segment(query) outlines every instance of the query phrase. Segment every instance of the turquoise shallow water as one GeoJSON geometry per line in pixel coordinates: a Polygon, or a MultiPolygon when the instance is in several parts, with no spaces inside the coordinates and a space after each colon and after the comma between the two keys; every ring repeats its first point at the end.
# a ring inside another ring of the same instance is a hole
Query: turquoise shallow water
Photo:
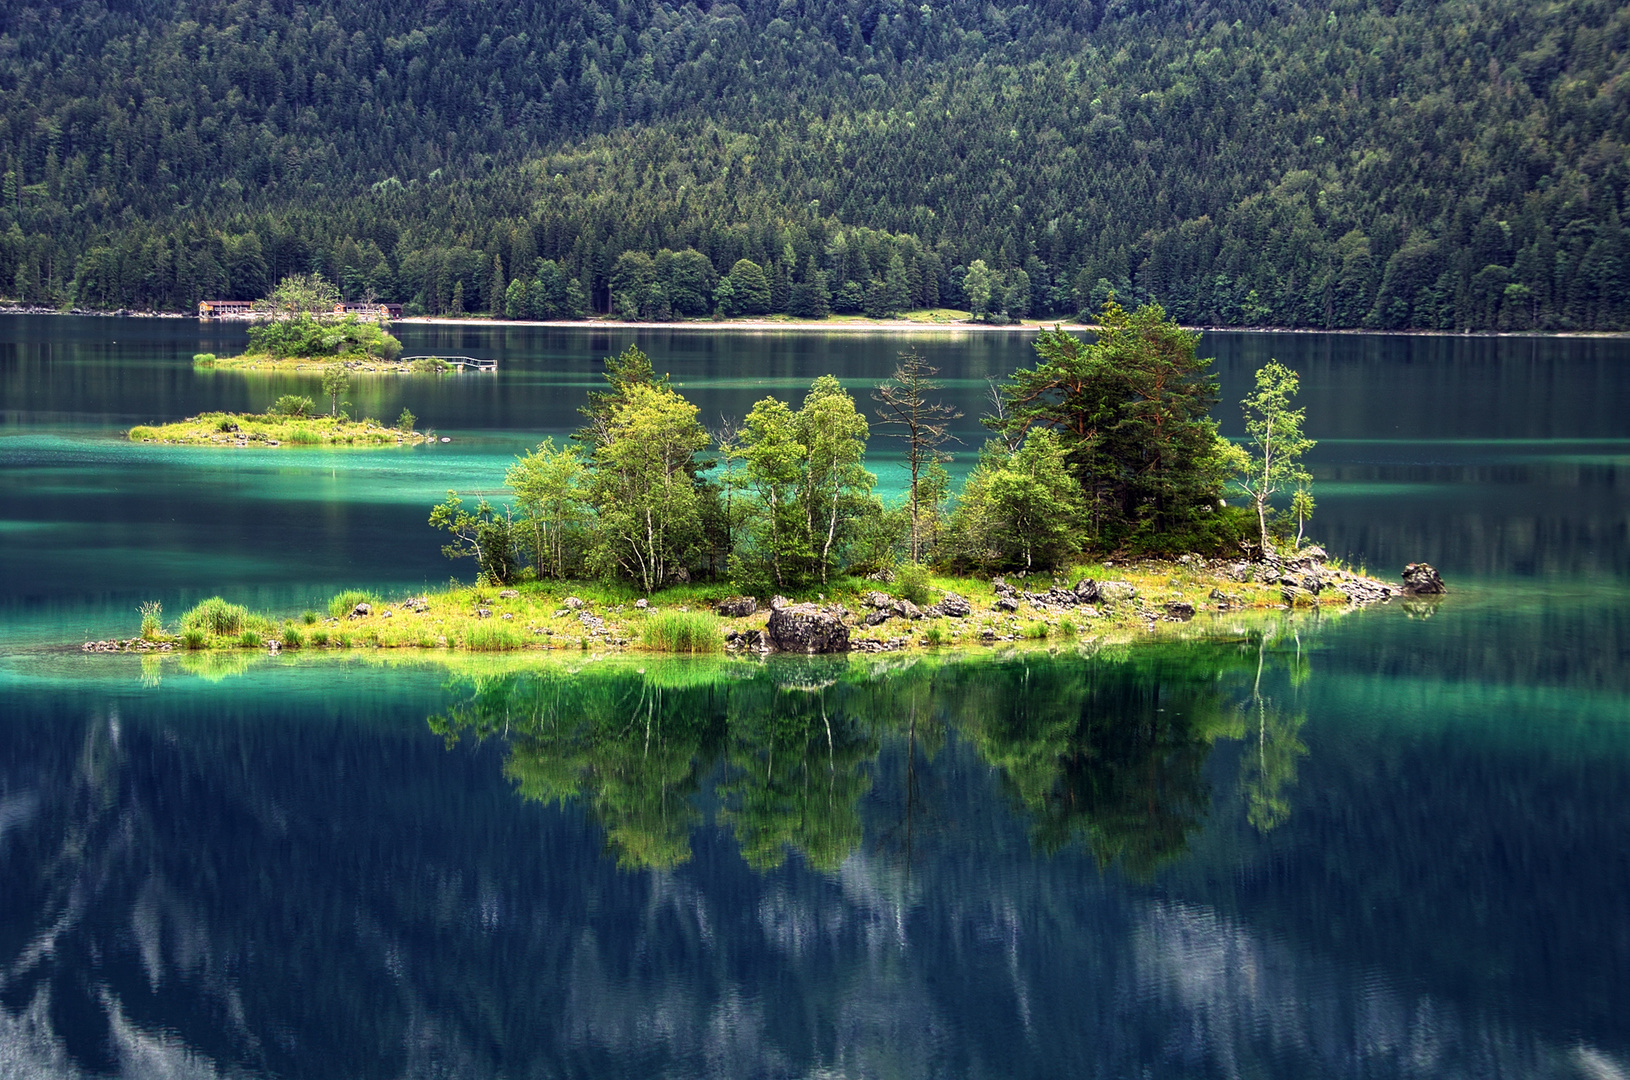
{"type": "MultiPolygon", "coordinates": [[[[846,666],[605,661],[558,667],[83,655],[44,646],[127,631],[147,598],[175,611],[208,592],[293,612],[348,584],[407,591],[454,573],[423,517],[445,488],[492,489],[517,450],[568,428],[600,358],[636,337],[711,416],[834,370],[858,391],[888,369],[901,337],[404,327],[409,351],[499,356],[499,376],[364,382],[352,396],[378,416],[409,406],[454,441],[406,452],[185,452],[124,444],[121,428],[213,407],[252,408],[303,383],[192,372],[193,351],[232,352],[238,329],[172,321],[0,318],[0,1074],[43,1076],[1609,1076],[1630,1073],[1630,664],[1629,343],[1238,334],[1207,336],[1231,401],[1269,355],[1303,371],[1319,503],[1314,531],[1335,551],[1388,575],[1413,558],[1434,561],[1456,590],[1446,602],[1232,634],[1220,643],[846,666]]],[[[1029,361],[1023,336],[938,334],[920,345],[944,371],[973,451],[983,378],[1029,361]]]]}

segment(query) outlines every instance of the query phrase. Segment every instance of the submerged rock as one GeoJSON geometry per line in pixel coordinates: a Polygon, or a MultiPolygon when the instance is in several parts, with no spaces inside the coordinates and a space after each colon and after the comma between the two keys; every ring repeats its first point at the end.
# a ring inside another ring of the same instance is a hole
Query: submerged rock
{"type": "Polygon", "coordinates": [[[1446,593],[1446,587],[1437,571],[1428,563],[1411,563],[1405,567],[1402,575],[1405,591],[1414,595],[1440,595],[1446,593]]]}
{"type": "Polygon", "coordinates": [[[839,617],[812,604],[792,604],[784,602],[774,607],[768,621],[767,632],[775,648],[781,651],[815,654],[848,652],[850,648],[848,628],[839,617]]]}

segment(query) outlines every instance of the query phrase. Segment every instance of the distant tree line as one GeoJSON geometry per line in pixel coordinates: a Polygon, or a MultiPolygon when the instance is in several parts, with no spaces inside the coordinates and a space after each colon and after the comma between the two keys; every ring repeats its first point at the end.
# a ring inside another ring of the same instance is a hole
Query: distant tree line
{"type": "Polygon", "coordinates": [[[256,297],[288,273],[322,271],[350,297],[401,299],[428,313],[620,314],[651,319],[715,313],[887,312],[937,304],[999,315],[1060,316],[1097,308],[1107,296],[1158,301],[1183,322],[1227,325],[1463,329],[1601,329],[1630,327],[1630,240],[1623,225],[1630,139],[1630,10],[1598,0],[1561,5],[1355,0],[1314,8],[1282,0],[955,1],[914,7],[847,0],[745,0],[701,6],[661,0],[501,0],[485,6],[325,0],[291,7],[159,0],[136,9],[94,3],[51,9],[0,2],[0,294],[33,303],[184,310],[201,297],[256,297]]]}

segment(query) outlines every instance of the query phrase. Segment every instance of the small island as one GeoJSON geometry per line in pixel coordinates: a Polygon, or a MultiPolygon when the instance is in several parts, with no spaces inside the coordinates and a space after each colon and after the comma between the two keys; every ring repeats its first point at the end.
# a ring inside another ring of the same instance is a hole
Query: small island
{"type": "Polygon", "coordinates": [[[126,436],[133,442],[175,445],[201,445],[225,447],[378,446],[418,445],[433,440],[433,435],[408,428],[386,426],[375,420],[327,416],[289,416],[276,413],[252,414],[210,412],[169,424],[141,425],[131,428],[126,436]]]}
{"type": "Polygon", "coordinates": [[[387,426],[371,418],[352,419],[342,408],[349,404],[340,400],[350,387],[347,373],[342,367],[324,372],[323,389],[331,398],[330,414],[313,413],[314,400],[302,395],[283,395],[263,414],[209,412],[169,424],[139,425],[126,432],[129,441],[155,444],[251,447],[353,446],[372,447],[415,445],[436,440],[433,432],[415,430],[417,418],[405,407],[394,425],[387,426]]]}
{"type": "MultiPolygon", "coordinates": [[[[1444,590],[1432,567],[1412,564],[1399,586],[1333,560],[1304,534],[1315,508],[1295,372],[1272,360],[1257,370],[1254,390],[1242,400],[1246,439],[1223,439],[1210,413],[1219,396],[1209,360],[1195,354],[1200,335],[1175,325],[1157,304],[1127,310],[1109,300],[1092,343],[1055,328],[1037,337],[1037,366],[1015,372],[997,388],[978,460],[954,493],[946,468],[956,410],[937,399],[936,370],[911,349],[872,393],[879,429],[900,443],[907,476],[902,496],[886,504],[865,461],[872,425],[836,377],[817,377],[799,406],[768,396],[716,433],[702,427],[697,410],[635,345],[605,359],[605,388],[586,395],[583,425],[563,447],[548,439],[516,459],[504,475],[505,501],[467,506],[455,490],[431,510],[427,524],[448,536],[444,554],[476,562],[478,582],[399,598],[349,591],[298,617],[254,612],[214,596],[167,628],[155,606],[131,641],[86,643],[90,651],[379,648],[503,652],[552,649],[821,654],[1014,644],[1090,647],[1152,635],[1236,635],[1283,612],[1349,611],[1398,596],[1433,597],[1444,590]]],[[[250,442],[241,422],[225,416],[193,426],[194,440],[250,442]]],[[[310,399],[285,397],[271,411],[285,423],[309,423],[310,399]]],[[[413,436],[412,416],[392,430],[363,421],[362,437],[384,442],[413,436]]],[[[324,375],[332,417],[342,421],[343,368],[324,375]]]]}
{"type": "Polygon", "coordinates": [[[348,313],[337,289],[319,274],[296,274],[283,278],[269,296],[251,305],[253,322],[248,329],[249,348],[242,356],[221,358],[209,353],[194,354],[195,369],[250,370],[269,372],[324,372],[336,367],[352,372],[403,372],[437,374],[457,369],[440,357],[419,357],[400,360],[403,344],[386,330],[382,307],[373,318],[348,313]]]}
{"type": "Polygon", "coordinates": [[[1289,562],[1254,563],[1197,557],[1075,566],[1066,572],[992,578],[902,573],[892,581],[847,580],[803,602],[732,594],[726,584],[674,586],[653,600],[624,585],[589,581],[524,583],[510,589],[481,585],[448,588],[392,599],[353,589],[333,596],[324,609],[279,617],[210,597],[167,626],[157,603],[143,607],[141,631],[131,638],[86,642],[85,652],[152,652],[222,650],[335,653],[381,649],[485,653],[562,650],[613,652],[636,650],[670,654],[873,653],[966,647],[1092,647],[1146,638],[1238,636],[1251,623],[1288,614],[1329,616],[1397,598],[1432,595],[1427,578],[1419,576],[1394,585],[1330,564],[1316,548],[1289,562]]]}

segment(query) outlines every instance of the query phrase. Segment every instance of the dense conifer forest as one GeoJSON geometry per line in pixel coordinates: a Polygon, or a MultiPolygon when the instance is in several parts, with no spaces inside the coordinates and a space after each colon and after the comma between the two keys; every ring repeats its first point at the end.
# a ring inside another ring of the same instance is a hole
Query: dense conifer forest
{"type": "Polygon", "coordinates": [[[87,0],[47,6],[3,0],[0,20],[0,295],[34,304],[186,310],[202,297],[255,298],[289,272],[322,271],[351,298],[397,299],[427,314],[487,311],[505,317],[866,312],[949,306],[997,319],[1094,311],[1111,292],[1128,301],[1155,299],[1186,323],[1403,329],[1610,329],[1630,327],[1630,241],[1623,224],[1630,128],[1630,10],[1616,4],[1382,0],[1314,6],[1281,0],[930,0],[752,0],[706,4],[619,0],[87,0]]]}

